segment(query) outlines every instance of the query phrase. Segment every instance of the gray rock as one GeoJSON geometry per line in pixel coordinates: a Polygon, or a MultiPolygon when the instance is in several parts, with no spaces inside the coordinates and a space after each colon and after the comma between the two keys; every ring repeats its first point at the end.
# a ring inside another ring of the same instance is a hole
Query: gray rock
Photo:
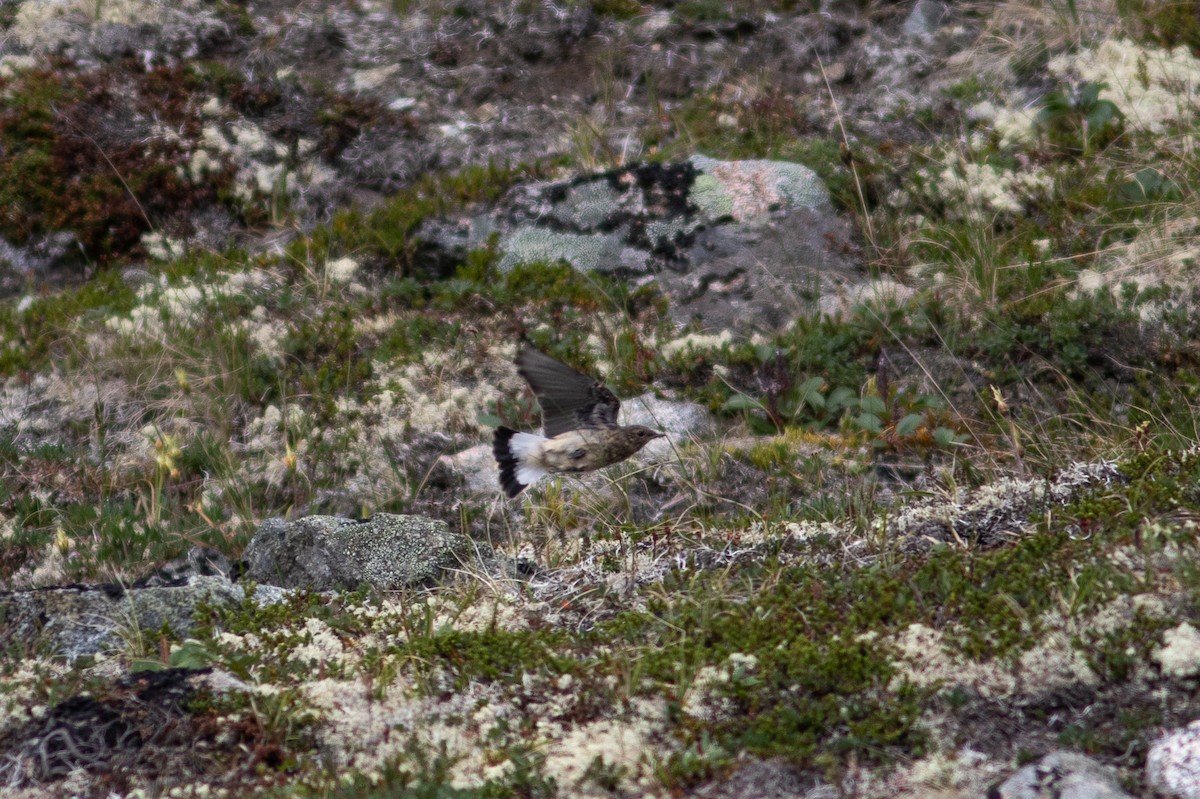
{"type": "Polygon", "coordinates": [[[758,799],[765,796],[774,799],[808,799],[822,794],[813,794],[809,787],[812,779],[806,779],[801,771],[781,758],[755,761],[746,765],[725,779],[711,783],[700,788],[695,795],[699,799],[758,799]]]}
{"type": "Polygon", "coordinates": [[[578,269],[654,281],[667,296],[674,319],[685,325],[698,319],[703,330],[774,331],[797,317],[843,309],[843,298],[867,295],[870,283],[862,269],[849,225],[834,214],[827,189],[813,170],[802,164],[767,160],[723,161],[697,155],[684,162],[640,165],[572,179],[517,186],[489,212],[458,220],[433,220],[422,227],[422,240],[432,248],[428,260],[439,263],[460,262],[468,250],[485,246],[491,236],[498,236],[502,271],[530,262],[564,262],[578,269]]]}
{"type": "Polygon", "coordinates": [[[439,458],[439,464],[448,468],[452,474],[458,476],[467,492],[477,494],[497,493],[499,489],[497,466],[493,456],[491,443],[486,443],[475,446],[452,455],[444,455],[439,458]]]}
{"type": "Polygon", "coordinates": [[[475,559],[474,546],[466,536],[450,532],[446,522],[420,517],[381,513],[362,521],[326,516],[310,516],[290,522],[282,519],[268,519],[261,525],[244,553],[248,574],[254,580],[288,588],[300,588],[319,591],[355,588],[364,583],[383,590],[393,590],[433,581],[475,559]]]}
{"type": "Polygon", "coordinates": [[[770,214],[770,220],[708,226],[699,232],[685,253],[690,269],[666,271],[657,276],[658,283],[670,299],[670,312],[681,325],[698,320],[703,331],[731,329],[741,333],[776,330],[799,316],[813,316],[826,308],[823,299],[841,294],[850,286],[865,284],[866,279],[848,253],[853,251],[848,225],[834,215],[804,208],[770,214]]]}
{"type": "Polygon", "coordinates": [[[651,392],[622,402],[622,424],[641,424],[667,433],[667,438],[651,441],[642,451],[642,457],[649,460],[661,460],[672,455],[673,447],[692,437],[702,439],[714,436],[717,428],[715,419],[705,406],[691,402],[682,402],[659,398],[651,392]]]}
{"type": "Polygon", "coordinates": [[[1036,763],[1023,767],[988,794],[999,799],[1133,799],[1120,787],[1114,770],[1086,756],[1070,752],[1052,752],[1036,763]]]}
{"type": "Polygon", "coordinates": [[[87,275],[87,264],[78,240],[72,232],[61,231],[35,237],[21,247],[16,247],[0,237],[0,297],[7,297],[25,290],[32,284],[49,287],[58,287],[82,280],[87,275]]]}
{"type": "Polygon", "coordinates": [[[1181,799],[1200,799],[1200,721],[1194,721],[1185,728],[1173,730],[1162,737],[1151,746],[1146,763],[1146,780],[1150,787],[1163,794],[1181,799]]]}
{"type": "Polygon", "coordinates": [[[179,635],[186,635],[193,625],[192,617],[198,604],[236,604],[244,597],[243,589],[221,576],[193,575],[182,585],[127,588],[117,585],[55,587],[0,594],[0,638],[34,650],[43,650],[70,661],[120,646],[121,640],[144,635],[154,636],[165,625],[179,635]]]}
{"type": "Polygon", "coordinates": [[[948,11],[946,4],[938,0],[917,0],[902,28],[903,35],[911,37],[929,36],[940,26],[948,11]]]}
{"type": "Polygon", "coordinates": [[[135,588],[141,588],[161,586],[175,586],[184,583],[193,576],[229,578],[234,571],[233,565],[224,554],[212,548],[203,546],[192,546],[185,557],[168,562],[135,584],[135,588]]]}

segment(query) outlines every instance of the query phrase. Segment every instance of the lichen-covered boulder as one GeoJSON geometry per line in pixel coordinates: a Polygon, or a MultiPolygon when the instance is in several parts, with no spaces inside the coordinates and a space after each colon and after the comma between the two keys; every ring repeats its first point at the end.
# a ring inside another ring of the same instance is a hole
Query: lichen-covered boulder
{"type": "Polygon", "coordinates": [[[428,221],[422,228],[423,245],[443,255],[433,260],[453,262],[495,240],[501,254],[499,267],[506,272],[528,262],[562,262],[584,272],[595,271],[655,284],[669,300],[670,311],[681,324],[698,321],[703,330],[774,331],[800,316],[835,312],[847,304],[841,299],[872,283],[864,269],[848,223],[834,213],[828,189],[814,170],[800,163],[765,160],[723,161],[697,154],[683,162],[642,164],[560,180],[516,186],[492,208],[469,219],[428,221]]]}
{"type": "Polygon", "coordinates": [[[269,519],[262,523],[244,553],[248,576],[257,581],[283,587],[316,590],[353,589],[365,583],[379,589],[392,590],[435,581],[449,570],[458,570],[475,559],[475,545],[465,536],[451,532],[445,522],[422,517],[380,513],[364,521],[326,516],[311,516],[292,521],[269,519]]]}
{"type": "Polygon", "coordinates": [[[71,661],[117,647],[125,638],[146,633],[157,634],[165,625],[178,635],[186,635],[192,626],[194,613],[199,604],[235,604],[243,598],[244,590],[222,575],[196,575],[179,580],[178,584],[128,588],[120,585],[72,586],[46,588],[0,594],[0,640],[13,642],[33,652],[41,652],[71,661]]]}

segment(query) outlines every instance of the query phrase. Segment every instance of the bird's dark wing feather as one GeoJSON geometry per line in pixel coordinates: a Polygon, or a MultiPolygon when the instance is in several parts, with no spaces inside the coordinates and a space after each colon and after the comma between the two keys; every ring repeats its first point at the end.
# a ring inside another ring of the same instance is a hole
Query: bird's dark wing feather
{"type": "Polygon", "coordinates": [[[620,401],[604,384],[535,349],[523,346],[516,359],[519,373],[525,378],[537,397],[543,413],[544,435],[553,437],[567,431],[581,428],[616,427],[620,401]]]}

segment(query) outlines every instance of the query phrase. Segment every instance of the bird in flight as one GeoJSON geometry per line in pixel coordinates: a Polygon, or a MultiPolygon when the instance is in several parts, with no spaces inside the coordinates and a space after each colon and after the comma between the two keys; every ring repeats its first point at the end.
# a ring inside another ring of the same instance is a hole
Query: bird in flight
{"type": "Polygon", "coordinates": [[[624,460],[642,449],[648,442],[665,434],[641,425],[620,426],[617,422],[620,401],[604,384],[533,348],[523,345],[515,361],[519,372],[531,387],[542,409],[544,436],[514,430],[504,426],[496,428],[493,440],[493,453],[499,465],[500,484],[507,496],[513,498],[528,486],[547,474],[560,473],[579,473],[599,469],[624,460]]]}

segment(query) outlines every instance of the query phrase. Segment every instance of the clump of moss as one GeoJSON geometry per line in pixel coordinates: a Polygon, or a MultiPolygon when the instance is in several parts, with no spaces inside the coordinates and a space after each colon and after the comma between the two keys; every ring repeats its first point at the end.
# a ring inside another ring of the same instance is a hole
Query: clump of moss
{"type": "Polygon", "coordinates": [[[329,224],[319,227],[306,239],[294,245],[292,254],[300,262],[326,259],[344,253],[354,253],[356,258],[383,261],[402,276],[423,279],[447,277],[457,265],[434,257],[434,251],[422,245],[416,230],[425,219],[478,202],[494,200],[515,183],[544,176],[546,166],[541,164],[511,166],[489,163],[481,166],[471,166],[453,174],[428,175],[367,214],[358,210],[339,212],[329,224]]]}
{"type": "Polygon", "coordinates": [[[186,229],[189,213],[216,200],[232,181],[232,168],[214,170],[201,181],[192,181],[181,167],[189,155],[189,138],[199,135],[199,113],[186,102],[190,77],[185,69],[125,70],[116,65],[84,72],[62,62],[50,68],[23,72],[0,80],[0,88],[9,99],[0,110],[0,226],[0,235],[19,245],[54,231],[72,230],[86,259],[103,264],[137,249],[144,232],[164,226],[186,229]]]}

